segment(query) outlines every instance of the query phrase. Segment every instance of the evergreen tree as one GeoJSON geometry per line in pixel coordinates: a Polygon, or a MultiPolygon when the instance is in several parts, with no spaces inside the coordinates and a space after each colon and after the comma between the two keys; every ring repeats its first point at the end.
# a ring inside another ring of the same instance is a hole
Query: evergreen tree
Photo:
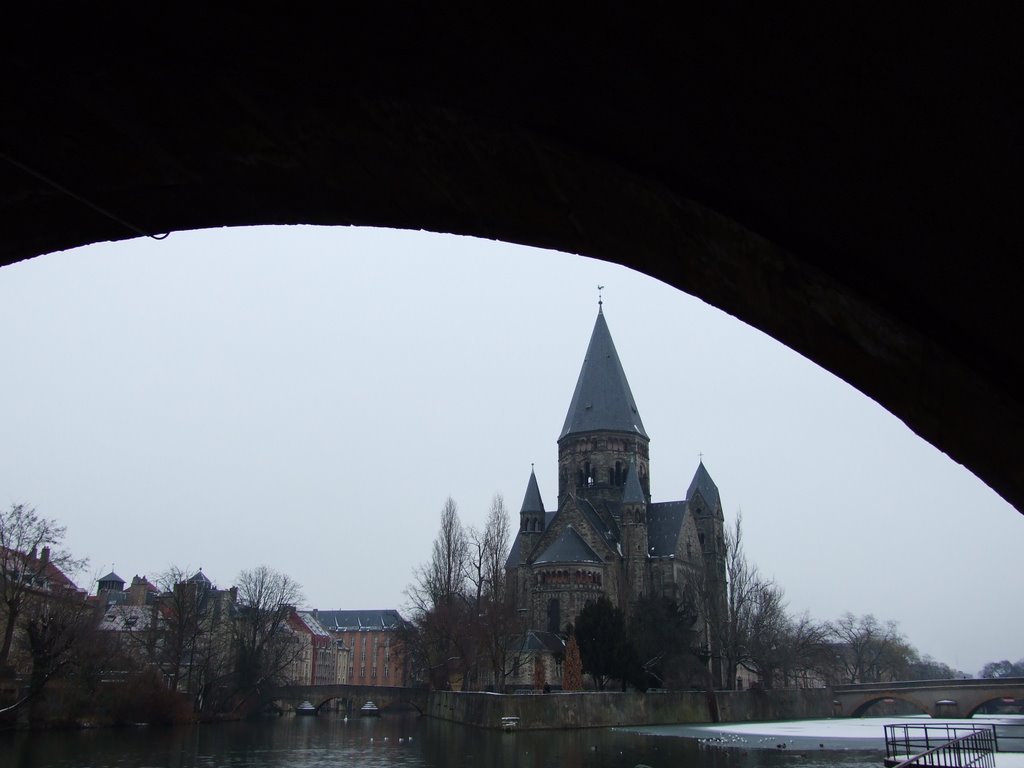
{"type": "Polygon", "coordinates": [[[621,610],[613,606],[609,598],[603,595],[595,601],[588,603],[580,613],[575,628],[575,634],[579,644],[583,671],[591,675],[597,688],[603,691],[609,680],[614,679],[620,680],[624,690],[628,682],[636,682],[640,676],[640,667],[635,649],[627,637],[624,617],[621,610]]]}

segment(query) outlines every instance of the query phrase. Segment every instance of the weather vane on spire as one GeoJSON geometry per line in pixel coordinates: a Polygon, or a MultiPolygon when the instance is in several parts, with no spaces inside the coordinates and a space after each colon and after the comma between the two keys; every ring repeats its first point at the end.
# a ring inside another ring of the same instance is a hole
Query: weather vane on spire
{"type": "Polygon", "coordinates": [[[601,307],[603,303],[601,291],[603,291],[604,287],[603,285],[599,285],[597,286],[599,293],[599,308],[601,307]]]}

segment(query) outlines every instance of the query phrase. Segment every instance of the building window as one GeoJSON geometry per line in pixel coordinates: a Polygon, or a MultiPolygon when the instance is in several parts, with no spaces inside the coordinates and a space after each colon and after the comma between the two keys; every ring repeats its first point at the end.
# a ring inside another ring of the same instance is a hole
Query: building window
{"type": "Polygon", "coordinates": [[[361,679],[365,679],[365,674],[366,676],[365,669],[365,665],[362,665],[360,669],[360,677],[361,679]]]}
{"type": "Polygon", "coordinates": [[[553,633],[558,633],[560,630],[560,604],[558,598],[553,598],[548,601],[547,614],[547,631],[553,633]]]}
{"type": "Polygon", "coordinates": [[[383,676],[386,680],[388,677],[388,673],[389,671],[387,666],[383,666],[383,676]]]}
{"type": "Polygon", "coordinates": [[[371,678],[374,679],[376,678],[376,674],[377,670],[376,666],[371,667],[371,678]]]}

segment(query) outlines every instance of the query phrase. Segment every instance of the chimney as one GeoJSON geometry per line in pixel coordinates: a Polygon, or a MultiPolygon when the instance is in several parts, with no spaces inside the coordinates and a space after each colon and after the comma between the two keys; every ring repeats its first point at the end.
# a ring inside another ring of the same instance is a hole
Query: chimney
{"type": "Polygon", "coordinates": [[[42,565],[45,565],[49,563],[50,555],[51,551],[49,546],[44,546],[41,551],[41,555],[40,560],[42,565]]]}

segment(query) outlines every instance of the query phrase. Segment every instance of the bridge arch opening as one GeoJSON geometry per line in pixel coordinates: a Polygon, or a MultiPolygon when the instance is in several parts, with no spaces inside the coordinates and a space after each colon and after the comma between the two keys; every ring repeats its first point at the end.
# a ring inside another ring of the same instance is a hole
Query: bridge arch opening
{"type": "MultiPolygon", "coordinates": [[[[563,320],[544,308],[567,302],[566,285],[578,285],[578,336],[585,339],[592,321],[596,285],[610,282],[604,278],[612,271],[615,282],[604,291],[604,308],[623,355],[633,355],[633,363],[625,361],[633,381],[643,381],[643,374],[631,374],[634,369],[658,370],[668,377],[676,375],[657,355],[640,359],[632,339],[650,339],[653,330],[661,338],[670,356],[673,349],[684,349],[696,340],[705,359],[717,350],[700,338],[703,331],[684,333],[679,330],[697,327],[695,307],[718,319],[709,334],[721,342],[733,335],[750,334],[750,329],[716,311],[700,307],[698,302],[671,287],[625,268],[566,254],[463,238],[449,238],[435,234],[341,228],[298,227],[294,228],[259,228],[175,233],[165,241],[138,240],[91,247],[116,250],[122,262],[144,262],[158,258],[160,253],[175,253],[172,259],[191,267],[194,272],[186,277],[159,266],[152,274],[133,273],[132,281],[160,282],[171,287],[171,301],[153,302],[142,308],[141,297],[130,297],[121,323],[139,325],[145,314],[154,314],[161,308],[173,319],[183,320],[190,315],[204,320],[205,340],[199,335],[185,338],[182,327],[165,329],[146,334],[145,344],[175,343],[200,352],[199,357],[213,356],[222,352],[211,343],[224,335],[212,322],[221,313],[232,316],[236,322],[252,324],[262,335],[258,340],[282,349],[304,333],[309,340],[313,333],[308,326],[290,328],[291,338],[283,341],[274,332],[286,318],[272,309],[273,299],[266,295],[259,312],[247,312],[246,305],[250,298],[244,294],[247,273],[258,281],[289,285],[317,275],[321,266],[331,263],[344,265],[351,275],[339,271],[323,282],[329,285],[361,285],[353,273],[370,269],[366,261],[382,258],[378,255],[366,256],[373,241],[397,236],[403,245],[417,252],[414,256],[426,262],[427,270],[416,273],[414,259],[393,262],[395,271],[406,271],[416,278],[425,277],[429,271],[442,272],[443,253],[466,245],[467,258],[459,263],[460,274],[435,284],[429,290],[407,283],[384,300],[380,284],[365,291],[378,297],[377,307],[359,306],[360,315],[343,313],[356,305],[350,291],[310,293],[306,304],[314,310],[316,320],[343,329],[332,338],[318,337],[317,341],[324,340],[326,348],[333,345],[337,351],[352,355],[363,340],[353,329],[370,322],[380,325],[388,313],[403,317],[401,333],[420,344],[401,348],[403,356],[419,365],[435,366],[438,361],[423,353],[425,349],[440,350],[438,339],[455,336],[463,348],[452,352],[449,361],[464,358],[466,348],[496,350],[497,354],[488,358],[493,370],[506,365],[510,358],[537,359],[537,345],[550,346],[552,341],[563,343],[567,334],[556,325],[563,320]],[[432,329],[431,337],[419,336],[408,320],[426,315],[423,309],[446,303],[460,311],[479,311],[479,305],[487,300],[496,312],[516,319],[516,323],[488,326],[486,332],[476,337],[452,322],[442,330],[432,329]],[[331,234],[358,234],[363,238],[353,247],[334,240],[331,253],[312,259],[300,258],[296,252],[305,248],[307,243],[325,232],[331,234]],[[527,283],[540,285],[543,289],[530,307],[524,302],[525,289],[518,287],[498,299],[487,281],[522,285],[527,283]],[[271,258],[280,256],[285,269],[261,275],[255,264],[261,242],[269,249],[271,258]],[[229,276],[228,286],[220,296],[204,298],[195,282],[217,284],[225,275],[229,276]],[[473,300],[459,306],[456,295],[460,277],[472,286],[473,300]],[[644,284],[652,292],[638,299],[631,287],[633,281],[644,284]],[[658,313],[652,312],[645,318],[637,309],[645,301],[652,309],[657,303],[658,313]],[[492,255],[468,257],[468,252],[485,248],[496,249],[492,255]],[[230,248],[239,251],[233,255],[218,252],[238,237],[230,248]],[[572,275],[561,271],[565,264],[580,266],[572,275]],[[514,336],[525,339],[528,344],[513,348],[514,336]],[[180,245],[185,250],[195,251],[192,255],[171,251],[180,245]],[[666,309],[661,313],[661,302],[664,298],[666,309]]],[[[88,271],[100,271],[102,280],[124,280],[123,294],[131,294],[131,282],[117,276],[114,270],[88,263],[89,253],[83,252],[47,255],[33,262],[0,270],[0,277],[5,278],[9,269],[14,273],[54,260],[59,263],[58,272],[66,271],[65,280],[80,287],[88,271]],[[80,261],[81,273],[73,264],[80,261]]],[[[754,496],[745,486],[761,485],[758,498],[784,498],[788,489],[767,490],[773,483],[791,473],[777,469],[771,481],[752,474],[744,478],[741,471],[729,468],[734,480],[721,483],[724,496],[738,501],[754,496]]],[[[749,357],[753,364],[748,375],[731,363],[733,373],[745,378],[756,376],[763,382],[758,397],[767,397],[772,389],[783,389],[782,384],[770,384],[766,369],[776,366],[768,359],[768,348],[775,343],[762,340],[749,357]]],[[[683,425],[673,423],[666,438],[659,439],[658,466],[687,466],[689,445],[674,440],[671,430],[683,431],[683,425]]],[[[388,447],[376,447],[355,458],[350,475],[366,478],[375,483],[379,477],[380,457],[386,455],[388,447]]],[[[410,402],[412,396],[398,389],[394,382],[374,379],[371,370],[380,367],[380,358],[367,357],[360,360],[363,379],[394,394],[391,404],[410,402]]],[[[163,425],[156,427],[153,417],[147,417],[140,423],[144,429],[123,434],[124,442],[143,447],[148,439],[147,432],[155,434],[169,428],[163,425]]],[[[227,377],[236,392],[252,390],[247,377],[266,376],[269,367],[253,365],[244,375],[227,377]]],[[[785,530],[781,522],[777,529],[786,541],[767,547],[783,551],[808,533],[800,528],[785,530]]],[[[674,408],[662,402],[654,402],[657,395],[648,388],[646,398],[637,402],[646,415],[653,408],[669,415],[674,408]]],[[[184,377],[184,390],[201,392],[208,385],[188,371],[180,372],[158,368],[184,377]]],[[[574,374],[579,362],[570,354],[571,359],[553,357],[543,365],[547,371],[558,366],[574,374]]],[[[818,402],[819,409],[840,411],[849,408],[849,388],[840,383],[837,389],[845,393],[841,403],[834,406],[818,402]]],[[[563,392],[552,386],[555,410],[563,409],[572,386],[570,381],[563,392]]],[[[523,448],[520,455],[544,451],[547,431],[542,422],[535,428],[541,442],[535,452],[532,446],[523,448]]],[[[100,413],[112,413],[118,406],[118,398],[100,396],[100,413]]],[[[230,412],[234,409],[231,392],[217,392],[212,396],[230,412]]],[[[260,395],[258,404],[268,411],[277,411],[280,406],[271,395],[260,395]]],[[[387,348],[397,349],[397,335],[389,336],[372,351],[378,355],[387,348]]],[[[115,378],[131,378],[137,374],[114,359],[115,378]]],[[[509,497],[514,494],[520,481],[516,475],[507,481],[498,480],[509,497]]],[[[251,567],[250,562],[225,567],[219,578],[225,582],[242,567],[251,567]]],[[[120,509],[152,507],[152,500],[139,497],[131,503],[122,503],[120,509]]],[[[328,456],[333,449],[330,436],[317,434],[318,447],[328,456]]],[[[789,351],[784,352],[792,358],[792,370],[808,370],[806,360],[789,351]]],[[[418,532],[427,541],[434,535],[433,521],[424,516],[424,525],[418,532]]],[[[185,462],[183,476],[197,478],[202,475],[202,467],[185,462]]],[[[489,479],[484,498],[467,506],[487,507],[495,481],[489,479]]],[[[239,419],[228,419],[225,432],[246,432],[239,419]]],[[[733,433],[721,441],[724,450],[727,442],[750,442],[750,437],[733,433]]],[[[116,393],[139,402],[135,393],[144,388],[140,385],[116,393]]],[[[484,442],[493,438],[494,433],[474,432],[471,442],[484,442]]],[[[702,430],[709,434],[722,431],[722,424],[709,421],[702,430]]],[[[388,426],[389,439],[410,425],[394,423],[388,426]]],[[[295,435],[295,424],[280,422],[281,434],[295,435]]],[[[863,547],[871,547],[875,540],[871,530],[865,529],[863,547]]],[[[514,427],[500,423],[492,429],[501,434],[512,433],[514,427]]],[[[792,589],[799,579],[786,577],[777,567],[782,582],[792,589]]],[[[272,375],[284,384],[293,384],[298,377],[281,376],[275,371],[272,375]]],[[[73,302],[72,292],[62,294],[52,294],[58,301],[73,302]]],[[[741,403],[750,396],[736,388],[732,398],[741,403]]],[[[306,363],[302,365],[290,364],[295,370],[316,371],[315,366],[306,363]]],[[[415,462],[403,465],[402,472],[407,474],[419,470],[415,462]]],[[[778,436],[783,430],[782,426],[764,429],[764,434],[778,436]]],[[[906,486],[928,486],[930,482],[908,482],[905,475],[901,478],[906,486]]],[[[830,618],[826,612],[811,605],[812,612],[819,618],[830,618]]],[[[519,456],[511,455],[502,463],[514,468],[519,456]]],[[[269,452],[260,457],[272,464],[279,456],[269,452]]],[[[490,385],[480,378],[477,392],[488,391],[490,385]]],[[[454,402],[457,398],[441,394],[436,402],[454,402]]],[[[769,447],[752,447],[754,452],[772,455],[769,447]]],[[[85,316],[80,304],[71,315],[80,319],[85,316]]],[[[714,379],[716,388],[728,386],[723,377],[714,379]]],[[[479,395],[460,393],[459,398],[479,400],[479,395]]],[[[379,423],[366,425],[365,434],[381,427],[379,423]]],[[[105,331],[111,332],[116,323],[106,319],[105,331]]],[[[362,570],[370,573],[375,565],[369,560],[362,570]]],[[[834,481],[834,487],[844,486],[845,476],[834,481]]],[[[840,567],[836,567],[837,584],[843,581],[840,567]]],[[[908,503],[900,505],[904,510],[922,506],[908,503]]],[[[861,546],[852,540],[848,545],[851,552],[861,546]]],[[[810,527],[819,515],[806,515],[810,527]]],[[[393,592],[399,595],[406,584],[404,580],[393,592]]],[[[181,499],[180,508],[194,506],[189,501],[181,499]]],[[[227,354],[236,360],[242,357],[230,349],[227,354]]],[[[141,336],[138,332],[131,342],[139,346],[141,336]]],[[[97,427],[94,434],[106,434],[107,428],[97,427]]],[[[269,549],[264,558],[273,561],[274,552],[269,549]]],[[[878,506],[869,500],[863,504],[865,509],[878,506]]],[[[530,384],[522,381],[520,391],[528,391],[530,384]]],[[[103,388],[102,382],[93,381],[99,393],[103,388]]],[[[310,455],[310,466],[315,466],[318,459],[310,455]]],[[[154,510],[158,517],[173,513],[154,510]]],[[[308,382],[300,382],[302,388],[309,393],[308,382]]],[[[670,480],[670,472],[662,471],[661,476],[670,480]]],[[[374,502],[371,498],[365,505],[372,510],[374,502]]],[[[188,419],[195,414],[176,412],[188,419]]],[[[554,479],[540,477],[542,485],[554,479]]],[[[314,579],[306,577],[299,580],[307,584],[314,579]]],[[[70,502],[59,507],[69,509],[74,506],[70,502]]],[[[973,508],[977,501],[960,505],[973,508]]],[[[436,490],[443,494],[452,491],[446,488],[436,490]]],[[[328,596],[321,604],[331,602],[334,597],[328,596]]],[[[879,469],[884,469],[885,461],[878,461],[879,469]]],[[[489,478],[489,470],[477,473],[489,478]]],[[[85,546],[87,552],[96,551],[94,547],[85,546]]],[[[952,471],[959,469],[946,460],[952,471]]],[[[159,458],[144,450],[150,459],[159,458]]],[[[70,424],[80,417],[65,419],[70,424]]],[[[74,374],[58,378],[75,379],[74,374]]],[[[856,504],[851,496],[845,503],[856,504]]],[[[375,409],[378,416],[386,409],[375,409]]],[[[189,361],[197,360],[190,352],[189,361]]],[[[897,425],[906,435],[911,433],[897,425]]],[[[139,380],[145,386],[153,383],[139,380]]],[[[786,411],[786,419],[794,412],[786,411]]],[[[665,429],[659,425],[659,435],[665,429]]],[[[891,418],[883,413],[884,421],[891,418]]],[[[88,442],[83,436],[79,443],[88,442]]],[[[891,420],[885,429],[891,429],[891,420]]],[[[554,492],[544,494],[551,498],[554,492]]]]}
{"type": "Polygon", "coordinates": [[[1018,716],[1024,713],[1024,699],[1005,694],[1000,696],[993,696],[975,704],[964,716],[969,718],[977,716],[989,716],[1012,715],[1018,716]]]}
{"type": "Polygon", "coordinates": [[[861,704],[851,713],[851,717],[870,717],[893,716],[924,715],[931,716],[930,712],[918,702],[910,698],[888,695],[870,699],[861,704]]]}

